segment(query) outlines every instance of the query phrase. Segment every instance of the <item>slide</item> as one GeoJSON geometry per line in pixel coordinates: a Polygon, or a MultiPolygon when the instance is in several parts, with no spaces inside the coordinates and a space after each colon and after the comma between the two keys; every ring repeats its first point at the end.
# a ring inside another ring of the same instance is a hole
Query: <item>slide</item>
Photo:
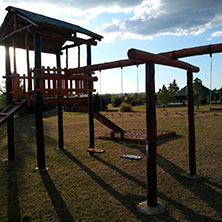
{"type": "Polygon", "coordinates": [[[26,104],[27,100],[25,98],[24,100],[16,101],[11,104],[2,111],[0,113],[0,126],[6,122],[8,118],[14,114],[18,111],[26,104]]]}
{"type": "MultiPolygon", "coordinates": [[[[94,112],[94,118],[96,119],[110,129],[116,133],[120,133],[125,131],[124,130],[110,120],[104,116],[102,114],[98,112],[94,112]]],[[[78,102],[75,104],[80,107],[84,112],[88,112],[88,105],[86,103],[82,103],[78,102]]]]}

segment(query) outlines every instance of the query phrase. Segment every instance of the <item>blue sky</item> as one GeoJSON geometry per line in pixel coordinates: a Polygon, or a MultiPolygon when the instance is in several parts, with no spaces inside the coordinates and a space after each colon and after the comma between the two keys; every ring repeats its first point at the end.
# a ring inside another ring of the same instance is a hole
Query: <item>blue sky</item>
{"type": "MultiPolygon", "coordinates": [[[[118,0],[90,0],[65,0],[61,1],[55,0],[31,0],[27,1],[23,0],[0,0],[0,22],[1,24],[6,14],[5,8],[10,5],[73,23],[103,35],[105,39],[92,49],[92,60],[93,64],[122,59],[126,59],[128,49],[132,48],[136,48],[154,53],[158,53],[167,51],[196,46],[220,43],[222,39],[222,4],[221,0],[147,0],[118,0]]],[[[167,87],[175,78],[181,89],[186,83],[186,72],[179,69],[156,65],[156,92],[164,83],[167,87]]],[[[144,66],[140,64],[139,68],[133,67],[123,69],[123,84],[124,92],[137,92],[137,70],[139,74],[139,91],[144,92],[144,66]]],[[[110,69],[112,70],[102,71],[102,93],[117,93],[121,92],[121,69],[110,69]]],[[[183,61],[189,62],[200,67],[200,72],[193,76],[200,78],[205,86],[210,87],[210,59],[209,55],[183,59],[183,61]]],[[[213,54],[213,79],[212,88],[218,88],[222,87],[222,54],[213,54]]],[[[55,60],[54,56],[43,55],[45,65],[55,65],[55,60]]],[[[4,75],[4,48],[0,46],[1,67],[0,76],[4,75]]],[[[74,55],[70,63],[70,67],[75,67],[76,50],[70,51],[70,55],[74,55]]],[[[23,73],[25,65],[23,60],[19,60],[18,69],[18,73],[23,73]]],[[[18,50],[18,58],[25,57],[24,52],[18,50]]],[[[85,66],[85,54],[80,64],[85,66]]],[[[96,87],[99,92],[99,83],[97,83],[96,87]]],[[[85,51],[84,47],[80,50],[85,51]]],[[[2,84],[2,77],[0,81],[2,84]]]]}

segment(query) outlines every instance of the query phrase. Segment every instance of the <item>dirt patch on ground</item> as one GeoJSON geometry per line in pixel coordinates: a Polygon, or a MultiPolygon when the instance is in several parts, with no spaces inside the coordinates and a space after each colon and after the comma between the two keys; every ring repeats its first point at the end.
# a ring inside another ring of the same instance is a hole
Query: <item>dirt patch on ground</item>
{"type": "MultiPolygon", "coordinates": [[[[146,129],[132,129],[130,130],[126,130],[124,136],[124,140],[127,142],[143,144],[147,143],[146,142],[146,129]]],[[[176,132],[170,131],[166,131],[158,130],[157,133],[157,139],[159,139],[176,135],[176,132]]],[[[106,135],[99,136],[98,139],[108,140],[112,140],[111,134],[104,134],[106,135]]],[[[120,133],[116,133],[114,136],[114,140],[121,140],[121,136],[120,133]]]]}

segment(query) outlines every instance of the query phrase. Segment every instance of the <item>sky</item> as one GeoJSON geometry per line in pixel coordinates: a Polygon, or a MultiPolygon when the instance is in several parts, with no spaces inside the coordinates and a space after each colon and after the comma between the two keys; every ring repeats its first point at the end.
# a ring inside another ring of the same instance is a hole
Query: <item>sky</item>
{"type": "MultiPolygon", "coordinates": [[[[95,32],[103,36],[103,40],[96,46],[92,46],[92,64],[114,61],[122,59],[127,59],[127,52],[130,48],[134,48],[153,53],[157,53],[204,45],[221,43],[222,37],[222,0],[115,0],[80,0],[43,0],[0,0],[0,25],[2,22],[7,12],[5,8],[10,5],[16,7],[73,23],[95,32]]],[[[118,93],[145,92],[145,85],[144,81],[145,77],[144,64],[138,67],[134,66],[121,69],[112,69],[95,73],[100,78],[95,85],[98,93],[118,93]],[[121,74],[123,76],[122,89],[121,86],[121,74]]],[[[155,86],[157,92],[165,84],[167,87],[175,79],[180,89],[186,85],[186,71],[159,65],[155,65],[155,86]]],[[[206,87],[210,88],[210,66],[211,60],[209,55],[204,55],[180,60],[188,62],[200,68],[200,72],[194,74],[194,78],[198,77],[206,87]]],[[[213,54],[212,61],[212,89],[222,87],[222,53],[213,54]]],[[[19,75],[25,73],[25,54],[23,50],[17,50],[18,70],[19,75]]],[[[4,66],[4,48],[0,46],[0,83],[3,84],[4,66]]],[[[77,64],[77,51],[74,49],[69,51],[69,67],[74,68],[77,64]]],[[[55,66],[55,56],[43,54],[42,64],[48,66],[55,66]]],[[[85,50],[82,45],[83,58],[81,58],[81,66],[86,65],[85,50]]],[[[62,66],[65,66],[65,59],[62,57],[62,66]]],[[[33,56],[31,56],[31,65],[33,65],[33,56]]]]}

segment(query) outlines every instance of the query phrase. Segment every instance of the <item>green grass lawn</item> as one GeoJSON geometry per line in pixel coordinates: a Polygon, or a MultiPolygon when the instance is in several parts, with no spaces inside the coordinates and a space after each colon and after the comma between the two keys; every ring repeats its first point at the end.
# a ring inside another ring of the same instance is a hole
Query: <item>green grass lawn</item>
{"type": "MultiPolygon", "coordinates": [[[[16,161],[6,162],[0,161],[0,221],[21,221],[21,217],[25,221],[48,221],[85,221],[89,222],[104,221],[124,221],[196,221],[222,221],[222,139],[221,135],[222,127],[222,112],[209,112],[207,107],[202,107],[195,114],[197,162],[197,171],[204,177],[200,180],[191,181],[179,175],[183,172],[188,172],[187,122],[186,107],[176,107],[178,108],[157,109],[157,121],[158,129],[176,131],[177,136],[158,141],[157,155],[158,175],[158,200],[166,205],[166,209],[164,213],[158,216],[145,216],[137,212],[135,208],[136,204],[146,200],[146,156],[144,155],[145,147],[137,144],[123,144],[112,141],[104,141],[96,139],[96,147],[107,150],[104,154],[90,157],[86,151],[88,144],[88,115],[83,113],[64,113],[64,151],[58,151],[57,132],[57,118],[55,109],[44,113],[44,123],[46,158],[47,171],[43,172],[36,171],[36,149],[34,115],[29,115],[15,119],[16,151],[16,161]],[[126,153],[142,155],[143,159],[139,161],[128,160],[120,158],[120,155],[126,153]]],[[[106,116],[125,129],[145,128],[145,109],[136,107],[134,114],[126,113],[121,118],[117,112],[103,112],[106,116]]],[[[6,126],[2,126],[0,136],[0,149],[1,159],[7,158],[7,147],[6,126]]],[[[96,137],[110,131],[95,120],[95,131],[96,137]]]]}

